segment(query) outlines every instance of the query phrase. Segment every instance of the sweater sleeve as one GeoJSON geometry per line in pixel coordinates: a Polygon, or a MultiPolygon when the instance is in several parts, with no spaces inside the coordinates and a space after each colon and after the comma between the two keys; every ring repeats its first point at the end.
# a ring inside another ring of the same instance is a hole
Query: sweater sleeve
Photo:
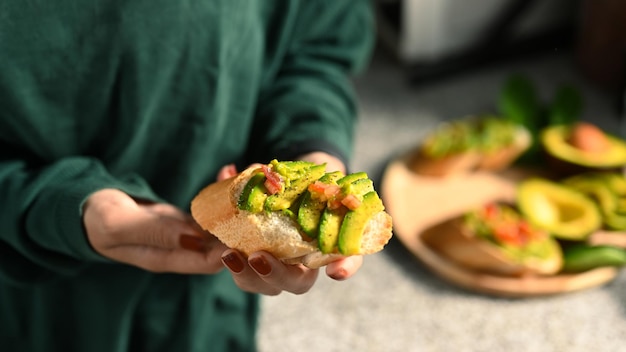
{"type": "Polygon", "coordinates": [[[325,151],[347,161],[352,153],[353,131],[357,114],[357,109],[350,75],[356,73],[364,67],[367,62],[373,43],[373,20],[370,2],[365,0],[337,1],[336,0],[290,2],[292,11],[298,12],[289,18],[293,19],[289,30],[282,30],[282,36],[273,36],[274,40],[269,46],[283,48],[282,57],[273,77],[265,86],[259,102],[255,127],[250,145],[255,148],[252,152],[256,161],[274,158],[290,159],[300,154],[312,151],[325,151]]]}
{"type": "Polygon", "coordinates": [[[0,192],[3,208],[0,214],[0,223],[2,227],[0,234],[0,278],[16,284],[34,282],[51,279],[58,275],[71,275],[93,262],[107,260],[92,249],[87,239],[82,222],[82,205],[90,194],[100,189],[109,188],[117,188],[137,198],[156,200],[157,198],[147,185],[137,176],[114,177],[96,160],[85,157],[69,157],[40,168],[35,168],[25,159],[0,159],[0,192]]]}

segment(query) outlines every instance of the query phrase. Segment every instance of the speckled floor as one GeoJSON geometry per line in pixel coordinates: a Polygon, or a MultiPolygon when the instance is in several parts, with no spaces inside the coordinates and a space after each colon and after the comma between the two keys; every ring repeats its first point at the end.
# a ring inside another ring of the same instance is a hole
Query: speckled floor
{"type": "MultiPolygon", "coordinates": [[[[622,271],[618,278],[605,286],[569,294],[529,299],[507,299],[482,295],[460,289],[439,278],[413,257],[398,241],[393,240],[383,252],[367,257],[363,267],[355,277],[343,282],[335,282],[321,275],[318,283],[307,295],[299,296],[288,294],[263,298],[258,347],[264,352],[295,351],[468,351],[525,351],[620,351],[626,346],[626,273],[622,271]]],[[[386,163],[395,156],[414,146],[427,131],[440,121],[492,109],[504,78],[514,72],[524,73],[538,85],[542,96],[550,97],[556,85],[565,82],[577,85],[585,97],[586,106],[584,117],[606,128],[618,129],[617,114],[610,99],[585,83],[566,53],[556,54],[465,73],[420,87],[410,87],[402,70],[385,55],[378,55],[366,73],[356,80],[362,118],[358,128],[357,151],[352,167],[367,172],[379,182],[386,163]]]]}

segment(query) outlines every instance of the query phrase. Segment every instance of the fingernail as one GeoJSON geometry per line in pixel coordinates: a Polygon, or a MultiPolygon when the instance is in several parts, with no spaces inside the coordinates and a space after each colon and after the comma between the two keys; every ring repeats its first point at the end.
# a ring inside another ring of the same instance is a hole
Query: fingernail
{"type": "Polygon", "coordinates": [[[348,277],[348,271],[345,269],[338,269],[338,270],[331,274],[330,277],[335,280],[340,281],[346,280],[348,277]]]}
{"type": "Polygon", "coordinates": [[[272,269],[269,263],[262,256],[258,256],[251,259],[249,261],[250,266],[260,275],[263,276],[269,275],[272,270],[272,269]]]}
{"type": "Polygon", "coordinates": [[[244,269],[244,264],[239,256],[235,253],[230,253],[222,257],[222,261],[231,271],[235,273],[239,273],[243,271],[244,269]]]}
{"type": "Polygon", "coordinates": [[[206,242],[203,238],[191,235],[182,234],[179,239],[179,243],[181,247],[188,250],[202,252],[206,250],[206,242]]]}

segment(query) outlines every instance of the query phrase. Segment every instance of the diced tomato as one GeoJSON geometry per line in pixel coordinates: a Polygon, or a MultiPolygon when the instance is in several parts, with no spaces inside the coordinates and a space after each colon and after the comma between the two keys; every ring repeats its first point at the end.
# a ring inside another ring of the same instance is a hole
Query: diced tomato
{"type": "Polygon", "coordinates": [[[284,188],[284,182],[281,176],[277,173],[273,171],[266,165],[262,165],[262,170],[266,178],[264,185],[270,194],[275,194],[281,192],[284,188]]]}
{"type": "Polygon", "coordinates": [[[317,181],[316,181],[308,186],[308,190],[310,193],[312,198],[323,202],[327,201],[325,194],[324,196],[324,191],[326,187],[324,183],[317,181]]]}
{"type": "Polygon", "coordinates": [[[362,201],[356,196],[351,194],[345,195],[343,194],[339,185],[323,183],[324,182],[315,181],[307,187],[312,196],[316,199],[327,202],[327,207],[333,210],[338,209],[343,206],[351,210],[358,208],[362,201]]]}
{"type": "Polygon", "coordinates": [[[492,203],[485,205],[484,210],[486,219],[494,219],[499,213],[497,205],[493,203],[492,203]]]}
{"type": "Polygon", "coordinates": [[[525,221],[521,220],[518,223],[518,228],[520,232],[529,235],[531,235],[533,231],[529,223],[525,221]]]}
{"type": "Polygon", "coordinates": [[[347,194],[341,201],[341,203],[349,209],[351,210],[355,210],[356,209],[361,205],[362,201],[356,196],[352,194],[347,194]]]}
{"type": "Polygon", "coordinates": [[[514,224],[503,224],[494,229],[494,236],[501,242],[506,244],[515,245],[520,245],[520,239],[518,235],[519,233],[517,226],[514,224]]]}
{"type": "Polygon", "coordinates": [[[539,232],[533,230],[532,226],[527,222],[522,220],[518,222],[518,228],[519,236],[522,242],[525,244],[537,238],[539,233],[539,232]]]}
{"type": "Polygon", "coordinates": [[[319,181],[316,181],[311,184],[308,187],[309,192],[313,193],[322,194],[323,194],[325,189],[327,185],[319,181]]]}
{"type": "Polygon", "coordinates": [[[341,192],[341,188],[338,185],[330,184],[325,188],[324,193],[327,199],[330,199],[339,198],[341,192]]]}

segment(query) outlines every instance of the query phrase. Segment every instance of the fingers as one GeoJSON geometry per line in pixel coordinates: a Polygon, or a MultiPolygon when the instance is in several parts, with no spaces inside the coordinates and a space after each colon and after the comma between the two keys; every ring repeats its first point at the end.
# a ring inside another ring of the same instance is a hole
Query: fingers
{"type": "Polygon", "coordinates": [[[309,291],[317,279],[318,274],[318,270],[309,269],[301,265],[286,265],[268,253],[264,252],[253,253],[246,259],[238,252],[234,250],[226,250],[222,256],[222,261],[230,270],[236,283],[242,290],[259,293],[267,295],[277,295],[284,291],[290,292],[296,294],[302,294],[309,291]]]}
{"type": "MultiPolygon", "coordinates": [[[[308,292],[314,284],[318,276],[318,270],[308,268],[302,265],[286,265],[268,253],[264,252],[253,253],[246,259],[242,254],[235,250],[229,249],[222,254],[222,262],[231,272],[236,283],[242,290],[269,295],[277,295],[284,291],[296,294],[302,294],[308,292]]],[[[352,256],[339,259],[326,266],[326,273],[330,278],[341,281],[352,277],[362,265],[363,256],[352,256]]]]}
{"type": "Polygon", "coordinates": [[[226,247],[216,238],[201,230],[188,214],[169,204],[137,203],[129,196],[119,190],[103,190],[95,193],[89,198],[84,210],[83,220],[89,242],[96,251],[107,258],[156,272],[199,273],[211,274],[220,271],[223,267],[220,258],[226,247]]]}
{"type": "Polygon", "coordinates": [[[185,248],[165,249],[152,246],[130,245],[122,246],[114,248],[108,251],[108,256],[115,260],[136,266],[151,272],[161,272],[195,274],[213,274],[222,270],[223,266],[219,259],[221,254],[227,248],[217,240],[214,242],[209,242],[205,244],[203,248],[197,247],[193,250],[185,248]]]}
{"type": "Polygon", "coordinates": [[[234,176],[237,175],[237,170],[235,165],[233,164],[229,164],[224,166],[218,171],[217,178],[217,180],[220,181],[234,176]]]}
{"type": "Polygon", "coordinates": [[[349,256],[330,263],[326,267],[326,274],[331,278],[340,281],[345,280],[353,276],[359,269],[362,265],[363,261],[363,256],[349,256]]]}

